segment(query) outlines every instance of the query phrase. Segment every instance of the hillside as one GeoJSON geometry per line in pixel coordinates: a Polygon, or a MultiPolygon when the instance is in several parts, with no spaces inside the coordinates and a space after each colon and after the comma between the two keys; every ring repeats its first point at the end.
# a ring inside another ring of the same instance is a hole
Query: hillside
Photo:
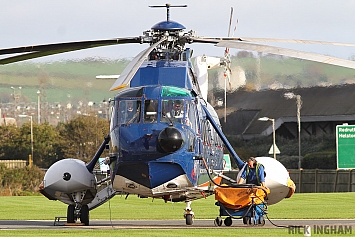
{"type": "Polygon", "coordinates": [[[246,84],[251,88],[262,89],[288,88],[301,87],[310,87],[318,85],[325,86],[335,85],[347,83],[355,83],[355,70],[341,67],[303,60],[272,55],[261,55],[260,58],[248,56],[243,57],[241,52],[232,57],[232,70],[239,67],[243,69],[245,73],[246,84]]]}
{"type": "Polygon", "coordinates": [[[0,89],[1,95],[0,99],[2,103],[12,102],[13,98],[12,93],[21,94],[21,101],[37,102],[37,90],[41,89],[42,94],[46,94],[46,101],[51,103],[58,102],[77,101],[81,100],[88,101],[100,101],[112,97],[116,94],[108,91],[114,81],[110,80],[98,80],[94,78],[98,75],[106,75],[119,74],[129,62],[128,60],[105,60],[97,58],[87,58],[87,59],[76,61],[61,61],[36,64],[27,62],[7,65],[0,67],[0,89]],[[15,92],[12,88],[10,87],[15,87],[15,92]]]}
{"type": "MultiPolygon", "coordinates": [[[[120,74],[129,61],[128,59],[111,60],[96,58],[87,58],[82,60],[59,61],[44,63],[32,63],[28,62],[6,65],[0,67],[0,101],[3,103],[12,103],[14,100],[13,94],[21,95],[20,101],[33,102],[37,102],[37,90],[40,88],[45,100],[50,103],[58,102],[65,103],[69,101],[72,103],[79,101],[91,101],[98,102],[112,97],[116,94],[108,91],[114,81],[108,80],[97,80],[94,78],[98,75],[120,74]]],[[[355,76],[355,70],[349,69],[301,60],[276,56],[264,55],[259,58],[255,57],[250,53],[242,51],[232,57],[232,67],[233,71],[232,78],[232,86],[235,87],[238,80],[240,81],[240,72],[243,72],[245,76],[245,82],[238,82],[252,89],[277,88],[308,87],[318,85],[330,85],[348,83],[353,83],[355,76]]],[[[224,83],[221,74],[224,70],[218,69],[210,72],[210,86],[221,89],[224,83]],[[218,77],[220,82],[216,83],[218,77]]]]}

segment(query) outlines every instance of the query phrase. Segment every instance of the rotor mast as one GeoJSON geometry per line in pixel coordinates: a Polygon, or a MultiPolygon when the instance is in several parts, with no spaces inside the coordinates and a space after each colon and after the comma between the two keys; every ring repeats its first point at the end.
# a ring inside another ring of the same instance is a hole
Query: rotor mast
{"type": "Polygon", "coordinates": [[[148,7],[154,8],[158,8],[165,7],[167,10],[167,22],[171,21],[170,20],[170,7],[187,7],[187,5],[172,5],[168,3],[164,4],[166,5],[156,5],[150,6],[148,7]]]}

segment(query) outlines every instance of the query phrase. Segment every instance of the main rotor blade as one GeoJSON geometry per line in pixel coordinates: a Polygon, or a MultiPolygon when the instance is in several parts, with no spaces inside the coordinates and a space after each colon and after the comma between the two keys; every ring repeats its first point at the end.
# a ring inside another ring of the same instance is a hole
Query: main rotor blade
{"type": "Polygon", "coordinates": [[[226,40],[213,40],[212,38],[208,39],[204,38],[195,38],[197,39],[192,38],[194,42],[205,43],[213,43],[217,45],[215,46],[221,47],[236,48],[236,49],[256,51],[256,52],[273,54],[302,59],[323,63],[333,65],[340,66],[348,68],[355,69],[355,61],[352,61],[330,56],[323,55],[314,53],[305,52],[297,50],[287,49],[278,47],[241,42],[226,40]]]}
{"type": "Polygon", "coordinates": [[[231,7],[230,17],[228,31],[228,37],[230,37],[230,31],[232,23],[233,13],[233,7],[231,7]]]}
{"type": "Polygon", "coordinates": [[[27,53],[21,55],[9,57],[8,58],[0,59],[0,64],[3,65],[21,61],[29,60],[30,59],[42,57],[56,54],[68,52],[76,50],[79,50],[77,49],[73,49],[71,50],[56,50],[55,52],[53,51],[35,52],[27,53]]]}
{"type": "Polygon", "coordinates": [[[0,64],[4,65],[5,64],[36,58],[51,55],[67,52],[84,49],[113,45],[118,44],[137,43],[141,43],[140,37],[131,37],[127,38],[120,38],[103,40],[83,41],[75,42],[59,43],[43,45],[29,46],[13,48],[4,49],[0,49],[0,55],[15,54],[21,53],[21,55],[18,55],[1,59],[0,60],[0,64]]]}
{"type": "Polygon", "coordinates": [[[238,38],[232,37],[199,37],[199,39],[214,40],[218,40],[218,41],[222,40],[231,41],[252,42],[260,42],[281,43],[285,43],[306,44],[313,44],[326,45],[341,46],[345,46],[354,47],[355,45],[355,44],[351,43],[330,42],[326,41],[303,40],[295,39],[287,39],[267,38],[258,38],[236,37],[238,38]]]}
{"type": "Polygon", "coordinates": [[[152,50],[153,50],[160,44],[167,39],[164,37],[157,42],[153,44],[148,48],[139,53],[127,66],[120,75],[118,79],[115,82],[110,89],[110,91],[112,91],[126,87],[130,82],[136,73],[139,68],[148,56],[152,50]]]}

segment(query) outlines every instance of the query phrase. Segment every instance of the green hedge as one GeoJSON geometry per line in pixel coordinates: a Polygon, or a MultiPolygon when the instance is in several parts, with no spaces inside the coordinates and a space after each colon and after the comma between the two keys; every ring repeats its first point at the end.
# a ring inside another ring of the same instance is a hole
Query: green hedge
{"type": "MultiPolygon", "coordinates": [[[[298,167],[299,157],[297,156],[277,156],[277,160],[284,165],[286,169],[298,169],[298,167]]],[[[301,160],[302,162],[302,158],[301,156],[301,160]]]]}
{"type": "Polygon", "coordinates": [[[317,169],[315,168],[322,169],[336,169],[336,153],[333,151],[325,151],[323,152],[317,152],[309,153],[305,155],[302,161],[302,168],[305,169],[317,169]]]}
{"type": "Polygon", "coordinates": [[[44,175],[44,171],[35,166],[31,168],[28,167],[11,169],[6,167],[2,164],[0,164],[0,181],[1,179],[0,188],[0,196],[16,196],[35,195],[39,195],[38,188],[43,179],[44,175]]]}

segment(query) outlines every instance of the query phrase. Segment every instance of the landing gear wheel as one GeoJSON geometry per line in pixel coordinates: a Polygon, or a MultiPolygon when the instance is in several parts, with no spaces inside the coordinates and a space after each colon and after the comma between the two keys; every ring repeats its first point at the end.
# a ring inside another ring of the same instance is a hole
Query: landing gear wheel
{"type": "Polygon", "coordinates": [[[82,224],[83,223],[86,226],[90,225],[89,224],[89,210],[88,205],[83,205],[81,208],[80,220],[82,224]]]}
{"type": "Polygon", "coordinates": [[[246,216],[244,217],[243,218],[243,224],[247,225],[249,222],[250,217],[246,216]]]}
{"type": "Polygon", "coordinates": [[[232,218],[231,217],[227,217],[224,221],[224,224],[227,226],[231,226],[232,224],[232,218]]]}
{"type": "Polygon", "coordinates": [[[67,223],[75,223],[75,218],[74,214],[75,210],[75,206],[71,204],[72,205],[68,205],[67,214],[67,223]]]}
{"type": "Polygon", "coordinates": [[[193,223],[193,215],[191,214],[186,214],[185,218],[186,220],[186,225],[192,225],[193,223]]]}
{"type": "Polygon", "coordinates": [[[216,226],[221,226],[223,222],[222,218],[220,217],[216,217],[215,221],[214,222],[216,226]]]}
{"type": "Polygon", "coordinates": [[[264,226],[265,224],[265,220],[263,216],[261,216],[258,221],[258,225],[260,226],[264,226]]]}
{"type": "Polygon", "coordinates": [[[254,217],[250,217],[248,221],[248,225],[252,226],[255,225],[254,217]]]}

